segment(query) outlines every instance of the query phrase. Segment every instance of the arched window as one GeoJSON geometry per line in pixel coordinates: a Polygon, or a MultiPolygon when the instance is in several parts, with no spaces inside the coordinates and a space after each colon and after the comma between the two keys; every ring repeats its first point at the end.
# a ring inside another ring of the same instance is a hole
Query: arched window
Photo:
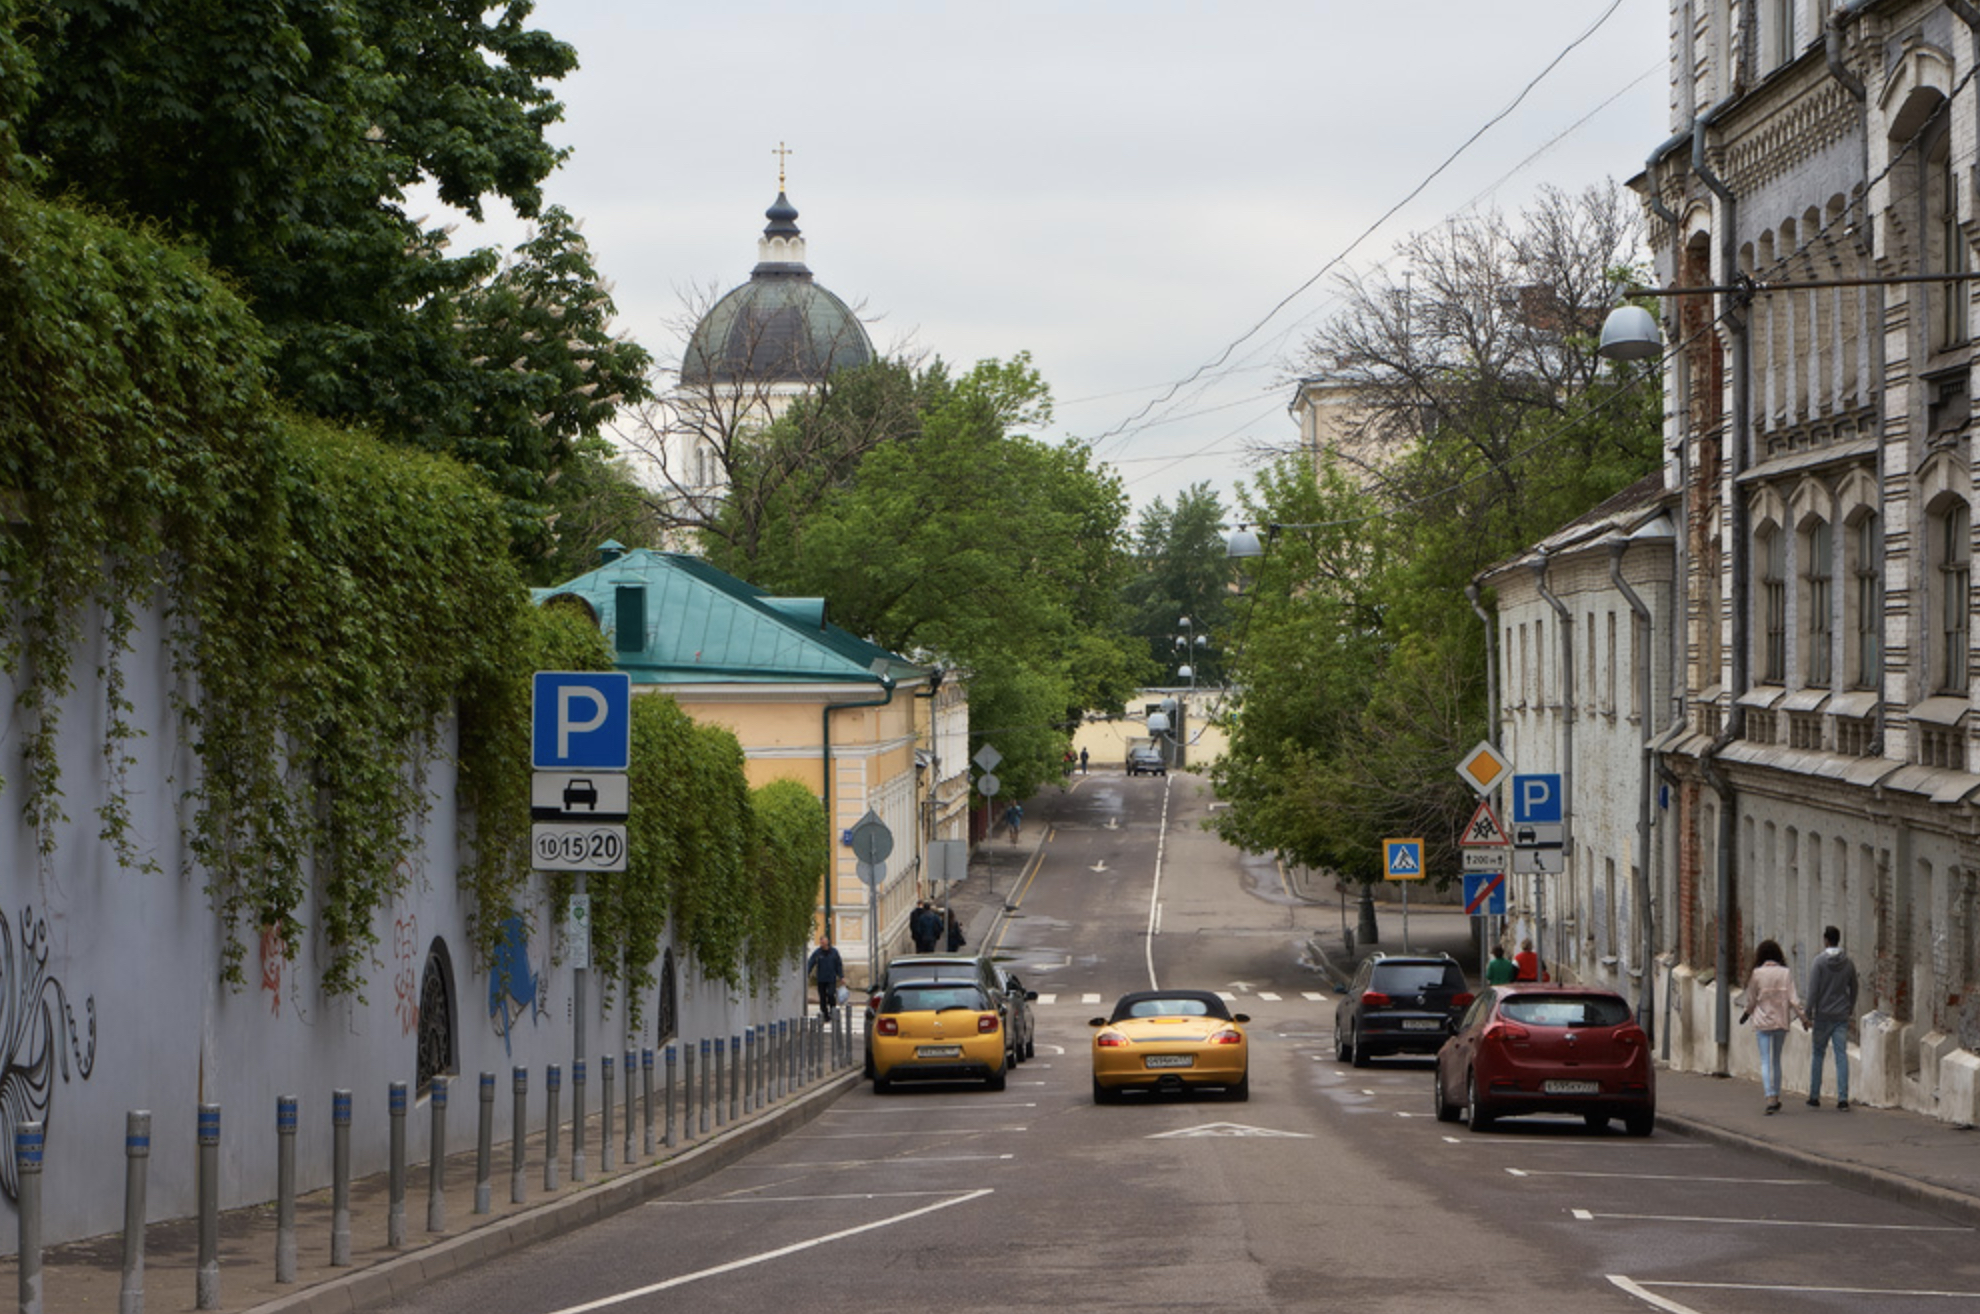
{"type": "Polygon", "coordinates": [[[1873,511],[1867,509],[1849,522],[1845,543],[1845,567],[1849,576],[1848,617],[1847,682],[1851,688],[1866,689],[1876,686],[1882,660],[1882,634],[1884,607],[1881,518],[1873,511]]]}
{"type": "Polygon", "coordinates": [[[1828,521],[1819,518],[1808,521],[1802,532],[1801,553],[1803,564],[1802,613],[1806,637],[1803,672],[1805,686],[1825,689],[1831,684],[1833,627],[1832,611],[1833,557],[1833,535],[1828,521]]]}
{"type": "Polygon", "coordinates": [[[1787,630],[1785,536],[1776,525],[1769,524],[1762,527],[1757,537],[1759,576],[1757,601],[1761,611],[1760,681],[1772,684],[1784,683],[1786,674],[1787,630]]]}
{"type": "Polygon", "coordinates": [[[428,1090],[433,1076],[453,1073],[457,1067],[453,974],[450,956],[443,939],[436,937],[432,943],[421,979],[417,1043],[416,1085],[420,1091],[428,1090]]]}
{"type": "Polygon", "coordinates": [[[1928,511],[1927,526],[1930,576],[1927,582],[1932,641],[1928,682],[1936,692],[1963,696],[1967,691],[1969,672],[1970,598],[1970,510],[1965,500],[1948,496],[1934,503],[1928,511]]]}
{"type": "Polygon", "coordinates": [[[678,1035],[678,1006],[676,960],[671,946],[664,953],[659,975],[658,996],[655,1014],[655,1046],[664,1046],[678,1035]]]}

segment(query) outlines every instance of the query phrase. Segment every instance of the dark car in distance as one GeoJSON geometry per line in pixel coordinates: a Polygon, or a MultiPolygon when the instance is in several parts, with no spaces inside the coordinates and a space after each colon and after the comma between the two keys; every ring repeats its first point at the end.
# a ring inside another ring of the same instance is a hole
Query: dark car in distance
{"type": "Polygon", "coordinates": [[[1655,1081],[1649,1041],[1622,996],[1605,989],[1559,984],[1521,983],[1487,988],[1466,1011],[1457,1030],[1439,1052],[1433,1087],[1435,1113],[1440,1121],[1466,1120],[1473,1131],[1485,1131],[1500,1117],[1549,1113],[1581,1116],[1591,1129],[1600,1129],[1619,1116],[1631,1136],[1649,1136],[1655,1124],[1655,1081]]]}
{"type": "Polygon", "coordinates": [[[1375,1055],[1438,1053],[1460,1016],[1474,1001],[1460,968],[1448,955],[1414,956],[1377,953],[1363,961],[1335,1007],[1336,1058],[1361,1068],[1375,1055]]]}
{"type": "Polygon", "coordinates": [[[1136,775],[1145,773],[1166,776],[1166,762],[1160,750],[1152,746],[1138,746],[1129,750],[1126,761],[1127,774],[1136,775]]]}

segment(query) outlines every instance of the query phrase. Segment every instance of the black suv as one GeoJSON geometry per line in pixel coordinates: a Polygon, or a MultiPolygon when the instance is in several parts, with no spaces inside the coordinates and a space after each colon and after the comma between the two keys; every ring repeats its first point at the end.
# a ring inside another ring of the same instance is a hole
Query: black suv
{"type": "Polygon", "coordinates": [[[1454,1030],[1457,1019],[1474,1000],[1460,968],[1448,955],[1410,956],[1376,953],[1363,961],[1335,1009],[1336,1058],[1364,1067],[1372,1055],[1407,1053],[1435,1054],[1454,1030]]]}

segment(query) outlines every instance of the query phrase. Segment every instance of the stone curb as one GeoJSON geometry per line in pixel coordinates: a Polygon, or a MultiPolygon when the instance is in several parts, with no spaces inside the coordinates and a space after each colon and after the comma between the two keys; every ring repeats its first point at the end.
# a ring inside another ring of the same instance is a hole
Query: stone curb
{"type": "Polygon", "coordinates": [[[760,1117],[717,1134],[675,1156],[470,1231],[250,1308],[242,1314],[352,1314],[393,1302],[417,1304],[424,1287],[524,1247],[577,1230],[707,1177],[810,1122],[862,1079],[854,1066],[760,1117]]]}

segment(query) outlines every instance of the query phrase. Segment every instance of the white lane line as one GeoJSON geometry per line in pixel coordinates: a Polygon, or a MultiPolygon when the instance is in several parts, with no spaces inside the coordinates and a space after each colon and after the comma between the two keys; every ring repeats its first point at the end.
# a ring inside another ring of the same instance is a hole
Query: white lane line
{"type": "Polygon", "coordinates": [[[1314,1002],[1325,1002],[1328,997],[1324,993],[1316,991],[1302,991],[1302,997],[1307,1000],[1314,1002]]]}
{"type": "MultiPolygon", "coordinates": [[[[959,1106],[952,1105],[944,1109],[945,1115],[952,1114],[979,1112],[995,1114],[1014,1108],[1038,1108],[1037,1102],[1000,1102],[986,1103],[979,1107],[959,1106]]],[[[852,1109],[833,1109],[827,1117],[854,1116],[882,1116],[898,1119],[898,1111],[894,1108],[850,1108],[852,1109]]]]}
{"type": "Polygon", "coordinates": [[[1282,999],[1279,994],[1271,992],[1264,992],[1262,991],[1257,993],[1256,998],[1262,1001],[1273,1002],[1278,1002],[1282,999]]]}
{"type": "Polygon", "coordinates": [[[788,1245],[695,1272],[552,1312],[552,1314],[585,1314],[710,1277],[718,1276],[907,1221],[958,1205],[975,1201],[994,1193],[990,1188],[983,1188],[886,1218],[788,1245]]]}
{"type": "Polygon", "coordinates": [[[1980,1291],[1958,1291],[1931,1289],[1893,1289],[1772,1284],[1723,1283],[1674,1280],[1644,1280],[1639,1283],[1614,1275],[1608,1275],[1610,1281],[1620,1286],[1628,1284],[1624,1289],[1649,1287],[1731,1291],[1754,1291],[1771,1293],[1876,1296],[1892,1296],[1980,1300],[1980,1291]]]}
{"type": "Polygon", "coordinates": [[[1667,1181],[1725,1183],[1747,1185],[1777,1185],[1786,1186],[1819,1185],[1817,1179],[1763,1178],[1750,1178],[1680,1174],[1639,1174],[1560,1170],[1533,1170],[1506,1168],[1504,1172],[1516,1177],[1563,1177],[1647,1181],[1667,1181]]]}
{"type": "Polygon", "coordinates": [[[1086,993],[1081,996],[1080,1003],[1083,1005],[1092,1005],[1102,1002],[1101,995],[1097,993],[1086,993]]]}
{"type": "Polygon", "coordinates": [[[1056,993],[1041,993],[1038,998],[1037,1003],[1048,1006],[1057,1004],[1058,997],[1056,993]]]}
{"type": "Polygon", "coordinates": [[[659,1200],[652,1203],[675,1209],[686,1209],[712,1205],[780,1203],[813,1203],[817,1202],[909,1198],[950,1197],[954,1195],[954,1190],[867,1192],[855,1192],[790,1196],[766,1196],[743,1193],[698,1200],[659,1200]]]}
{"type": "Polygon", "coordinates": [[[1161,913],[1160,895],[1171,793],[1169,777],[1165,773],[1161,814],[1158,827],[1157,848],[1154,858],[1147,929],[1144,937],[1145,959],[1151,991],[1160,989],[1153,956],[1155,938],[1160,933],[1161,913]]]}
{"type": "Polygon", "coordinates": [[[870,1166],[916,1166],[933,1163],[1012,1161],[1016,1156],[1011,1153],[996,1154],[932,1156],[920,1154],[871,1158],[814,1161],[806,1160],[775,1163],[744,1160],[738,1166],[746,1165],[786,1174],[792,1169],[848,1168],[870,1166]]]}
{"type": "Polygon", "coordinates": [[[1699,1314],[1692,1308],[1653,1294],[1626,1277],[1619,1275],[1607,1275],[1610,1282],[1621,1290],[1668,1314],[1699,1314]]]}
{"type": "Polygon", "coordinates": [[[1027,1132],[1029,1127],[1019,1126],[979,1127],[963,1129],[896,1129],[883,1132],[859,1133],[829,1133],[795,1134],[784,1138],[791,1140],[823,1140],[887,1138],[908,1135],[967,1136],[991,1132],[1027,1132]]]}
{"type": "Polygon", "coordinates": [[[1579,1221],[1611,1220],[1781,1227],[1791,1227],[1908,1232],[1970,1232],[1971,1228],[1946,1225],[1910,1225],[1758,1218],[1604,1213],[1573,1208],[1570,1214],[1579,1221]]]}

